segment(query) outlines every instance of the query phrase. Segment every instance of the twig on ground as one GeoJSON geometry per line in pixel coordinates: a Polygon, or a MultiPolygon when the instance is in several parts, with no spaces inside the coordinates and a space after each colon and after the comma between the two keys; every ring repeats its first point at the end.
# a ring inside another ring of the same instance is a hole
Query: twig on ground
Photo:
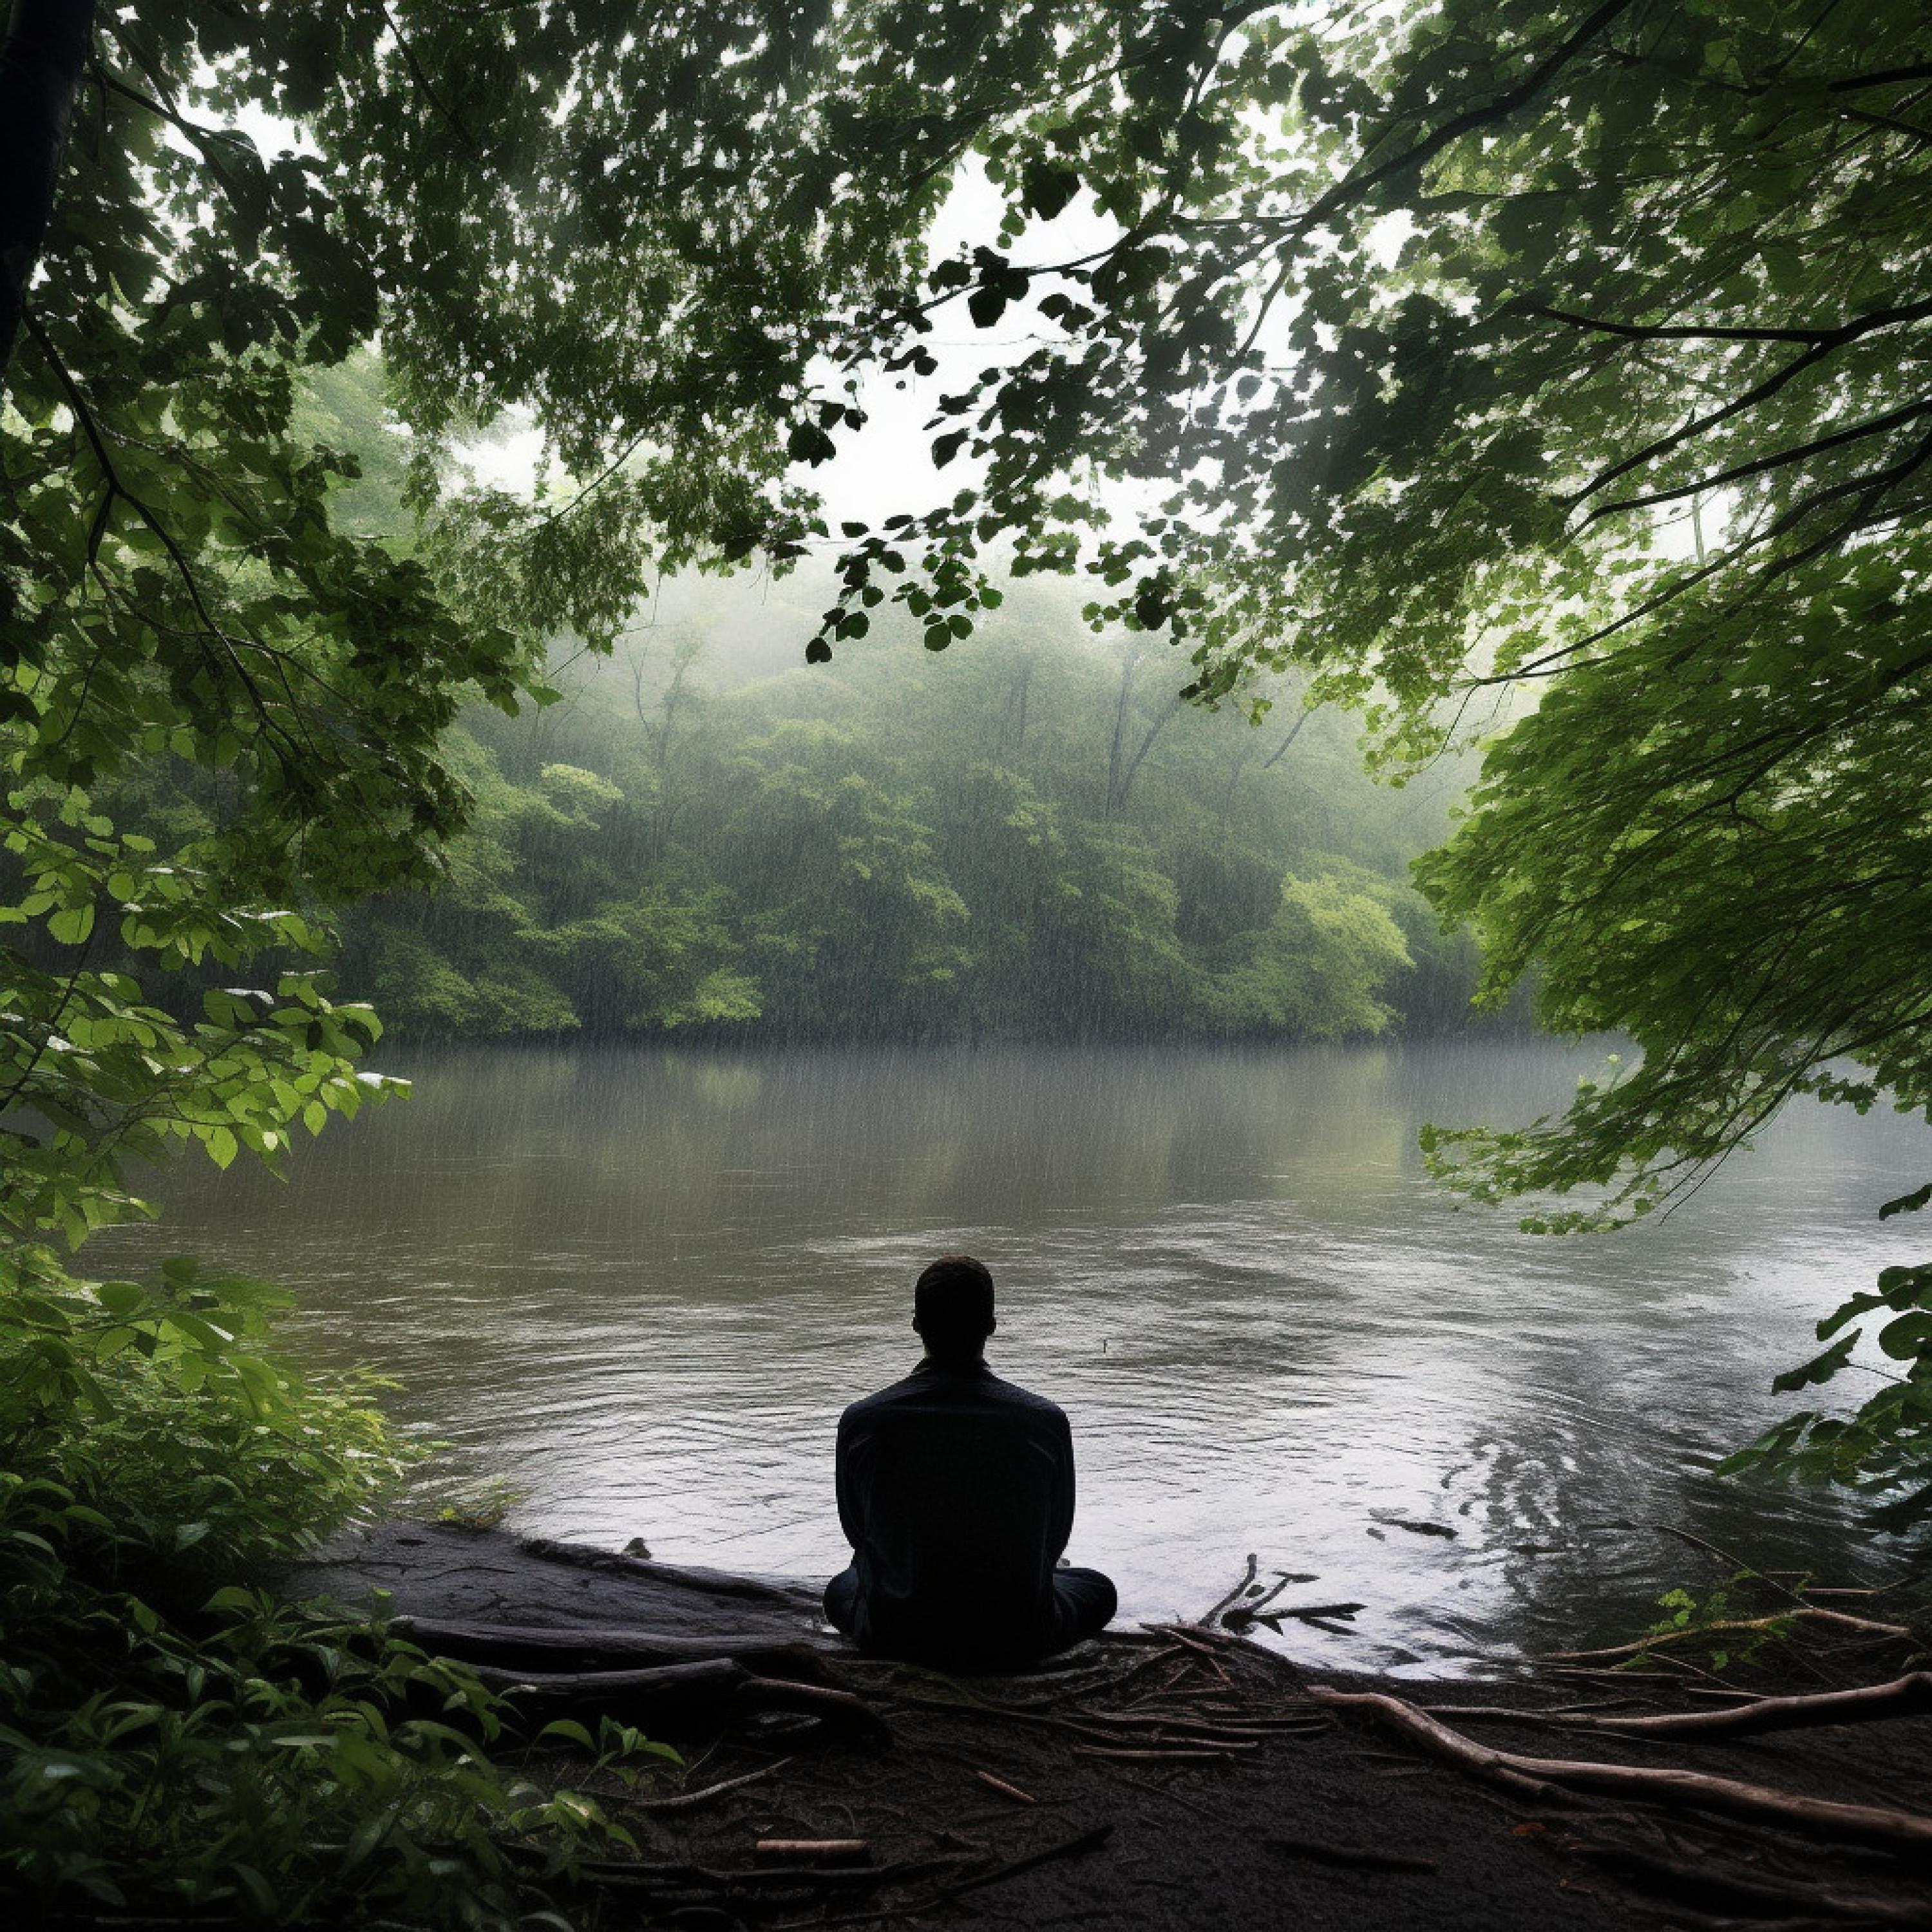
{"type": "Polygon", "coordinates": [[[1022,1804],[1029,1806],[1035,1805],[1039,1801],[1035,1796],[984,1769],[976,1769],[974,1773],[975,1778],[992,1789],[1022,1804]]]}
{"type": "Polygon", "coordinates": [[[1004,1882],[1044,1864],[1064,1858],[1082,1856],[1105,1845],[1112,1836],[1115,1826],[1109,1822],[1074,1837],[1009,1862],[989,1871],[943,1886],[942,1895],[950,1898],[1004,1882]]]}
{"type": "Polygon", "coordinates": [[[1095,1759],[1151,1762],[1226,1762],[1232,1753],[1256,1750],[1259,1746],[1251,1743],[1233,1742],[1211,1745],[1204,1743],[1172,1747],[1077,1744],[1071,1748],[1074,1756],[1095,1759]]]}
{"type": "Polygon", "coordinates": [[[1421,1856],[1283,1837],[1270,1837],[1262,1840],[1265,1848],[1277,1853],[1339,1868],[1432,1874],[1439,1869],[1437,1860],[1421,1856]]]}
{"type": "Polygon", "coordinates": [[[1232,1689],[1232,1683],[1221,1662],[1208,1645],[1197,1636],[1184,1634],[1175,1625],[1150,1626],[1160,1629],[1205,1660],[1216,1672],[1222,1683],[1232,1689]]]}
{"type": "Polygon", "coordinates": [[[788,1757],[748,1773],[718,1782],[696,1791],[683,1792],[662,1798],[634,1801],[629,1808],[656,1812],[692,1808],[724,1792],[758,1782],[776,1774],[794,1761],[788,1757]]]}
{"type": "Polygon", "coordinates": [[[1736,1574],[1759,1579],[1795,1604],[1803,1604],[1804,1597],[1769,1573],[1765,1572],[1700,1535],[1679,1526],[1654,1522],[1649,1526],[1653,1529],[1714,1556],[1729,1566],[1736,1574]]]}

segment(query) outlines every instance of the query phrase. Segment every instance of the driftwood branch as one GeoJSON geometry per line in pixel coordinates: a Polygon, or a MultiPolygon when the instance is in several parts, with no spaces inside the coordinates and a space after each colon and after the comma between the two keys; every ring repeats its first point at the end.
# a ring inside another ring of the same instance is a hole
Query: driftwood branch
{"type": "Polygon", "coordinates": [[[728,1710],[737,1690],[749,1680],[749,1673],[734,1660],[714,1659],[634,1670],[546,1672],[520,1672],[482,1664],[472,1666],[473,1673],[488,1688],[505,1696],[528,1715],[544,1718],[587,1710],[662,1721],[668,1718],[720,1714],[728,1710]]]}
{"type": "MultiPolygon", "coordinates": [[[[1202,1628],[1212,1627],[1221,1616],[1238,1604],[1255,1583],[1258,1567],[1257,1554],[1251,1553],[1247,1556],[1246,1572],[1242,1579],[1199,1620],[1202,1628]]],[[[1149,1628],[1173,1634],[1175,1627],[1170,1625],[1154,1625],[1149,1628]]]]}
{"type": "Polygon", "coordinates": [[[1922,1856],[1932,1853],[1932,1817],[1886,1808],[1805,1798],[1740,1780],[1684,1770],[1544,1758],[1491,1750],[1449,1728],[1418,1707],[1382,1693],[1342,1693],[1317,1686],[1310,1694],[1324,1706],[1361,1708],[1433,1755],[1483,1777],[1516,1786],[1526,1780],[1544,1787],[1565,1786],[1672,1804],[1819,1837],[1922,1856]]]}

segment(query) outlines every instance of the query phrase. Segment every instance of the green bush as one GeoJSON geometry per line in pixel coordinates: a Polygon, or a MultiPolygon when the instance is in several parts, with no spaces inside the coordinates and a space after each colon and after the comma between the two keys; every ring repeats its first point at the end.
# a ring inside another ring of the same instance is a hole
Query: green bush
{"type": "MultiPolygon", "coordinates": [[[[587,1800],[507,1774],[488,1756],[504,1713],[474,1676],[374,1627],[281,1604],[253,1581],[375,1502],[419,1452],[392,1435],[370,1398],[381,1384],[363,1375],[304,1376],[260,1349],[280,1294],[259,1282],[202,1276],[190,1262],[170,1262],[154,1282],[75,1281],[45,1250],[0,1249],[0,1892],[39,1914],[107,1910],[230,1916],[251,1923],[350,1922],[376,1912],[427,1924],[493,1927],[558,1918],[544,1888],[586,1840],[631,1842],[587,1800]]],[[[622,1755],[652,1748],[626,1732],[622,1755]]]]}

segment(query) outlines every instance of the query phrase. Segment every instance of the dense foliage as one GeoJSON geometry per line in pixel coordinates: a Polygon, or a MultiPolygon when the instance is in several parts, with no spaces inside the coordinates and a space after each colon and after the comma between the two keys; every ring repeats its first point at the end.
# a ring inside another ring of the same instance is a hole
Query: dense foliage
{"type": "MultiPolygon", "coordinates": [[[[332,1004],[307,968],[325,941],[312,914],[370,886],[431,872],[430,842],[460,824],[468,802],[436,751],[462,701],[513,705],[541,661],[536,630],[468,611],[434,563],[332,517],[332,496],[356,466],[296,418],[300,370],[340,358],[374,322],[373,284],[356,248],[330,231],[336,202],[302,162],[262,163],[244,139],[192,122],[180,105],[215,75],[232,18],[215,9],[180,34],[172,12],[105,9],[89,54],[92,123],[72,130],[47,245],[15,340],[14,305],[32,268],[31,170],[0,169],[7,364],[0,452],[0,1893],[12,1910],[344,1921],[378,1905],[427,1922],[508,1924],[536,1903],[526,1877],[598,1825],[580,1802],[513,1786],[484,1751],[498,1718],[474,1684],[374,1634],[352,1642],[236,1589],[368,1503],[401,1455],[356,1383],[304,1381],[261,1350],[262,1294],[179,1266],[152,1284],[88,1282],[70,1257],[94,1228],[138,1212],[127,1164],[196,1144],[218,1162],[265,1158],[389,1090],[356,1063],[378,1025],[368,1008],[332,1004]],[[152,998],[153,982],[200,974],[198,998],[152,998]],[[513,1839],[535,1854],[511,1870],[497,1845],[513,1839]]],[[[20,105],[47,77],[24,42],[77,8],[20,5],[0,56],[0,120],[10,161],[40,118],[20,105]]]]}
{"type": "Polygon", "coordinates": [[[472,715],[446,746],[478,802],[437,891],[372,898],[346,916],[340,980],[372,998],[391,1025],[423,1033],[650,1032],[694,1024],[754,1038],[1331,1037],[1461,1022],[1474,980],[1472,947],[1446,940],[1402,876],[1408,856],[1439,834],[1452,770],[1408,792],[1370,784],[1343,718],[1292,710],[1268,730],[1183,706],[1150,674],[1144,639],[1093,640],[1064,601],[1022,585],[973,648],[934,660],[890,638],[830,669],[753,675],[794,652],[806,592],[764,599],[704,592],[626,641],[614,662],[557,673],[572,699],[515,722],[472,715]]]}
{"type": "MultiPolygon", "coordinates": [[[[304,1378],[260,1349],[276,1291],[170,1262],[154,1282],[79,1283],[32,1257],[8,1282],[0,1346],[0,1618],[8,1668],[0,1674],[0,1896],[34,1919],[116,1913],[275,1924],[341,1923],[379,1910],[425,1924],[514,1926],[548,1903],[544,1885],[584,1843],[630,1843],[591,1802],[500,1770],[488,1754],[503,1724],[497,1702],[470,1676],[369,1626],[344,1625],[231,1580],[308,1550],[319,1533],[380,1496],[416,1454],[392,1438],[366,1377],[304,1378]]],[[[634,1734],[607,1740],[620,1760],[649,1750],[634,1734]]]]}

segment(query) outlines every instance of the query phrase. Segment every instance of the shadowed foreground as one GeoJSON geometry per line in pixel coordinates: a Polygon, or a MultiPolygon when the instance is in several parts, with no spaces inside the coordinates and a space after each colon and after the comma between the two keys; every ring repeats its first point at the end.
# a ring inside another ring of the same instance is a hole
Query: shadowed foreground
{"type": "Polygon", "coordinates": [[[1932,1800],[1932,1714],[1759,1736],[1640,1738],[1600,1728],[1654,1702],[1654,1674],[1621,1676],[1607,1684],[1311,1683],[1290,1660],[1210,1624],[1112,1634],[1019,1676],[965,1678],[857,1658],[824,1630],[814,1586],[698,1570],[443,1525],[390,1524],[301,1568],[289,1587],[357,1603],[380,1587],[418,1641],[471,1660],[533,1715],[612,1708],[678,1745],[686,1760],[628,1793],[601,1794],[637,1837],[639,1858],[594,1866],[608,1923],[800,1928],[850,1924],[1243,1927],[1612,1928],[1646,1923],[1927,1925],[1924,1852],[1820,1842],[1816,1834],[1565,1790],[1516,1773],[1486,1778],[1423,1755],[1372,1706],[1322,1702],[1323,1688],[1392,1691],[1442,1716],[1462,1739],[1517,1756],[1695,1769],[1839,1804],[1916,1808],[1932,1800]],[[667,1677],[711,1670],[706,1694],[663,1697],[667,1677]]]}

